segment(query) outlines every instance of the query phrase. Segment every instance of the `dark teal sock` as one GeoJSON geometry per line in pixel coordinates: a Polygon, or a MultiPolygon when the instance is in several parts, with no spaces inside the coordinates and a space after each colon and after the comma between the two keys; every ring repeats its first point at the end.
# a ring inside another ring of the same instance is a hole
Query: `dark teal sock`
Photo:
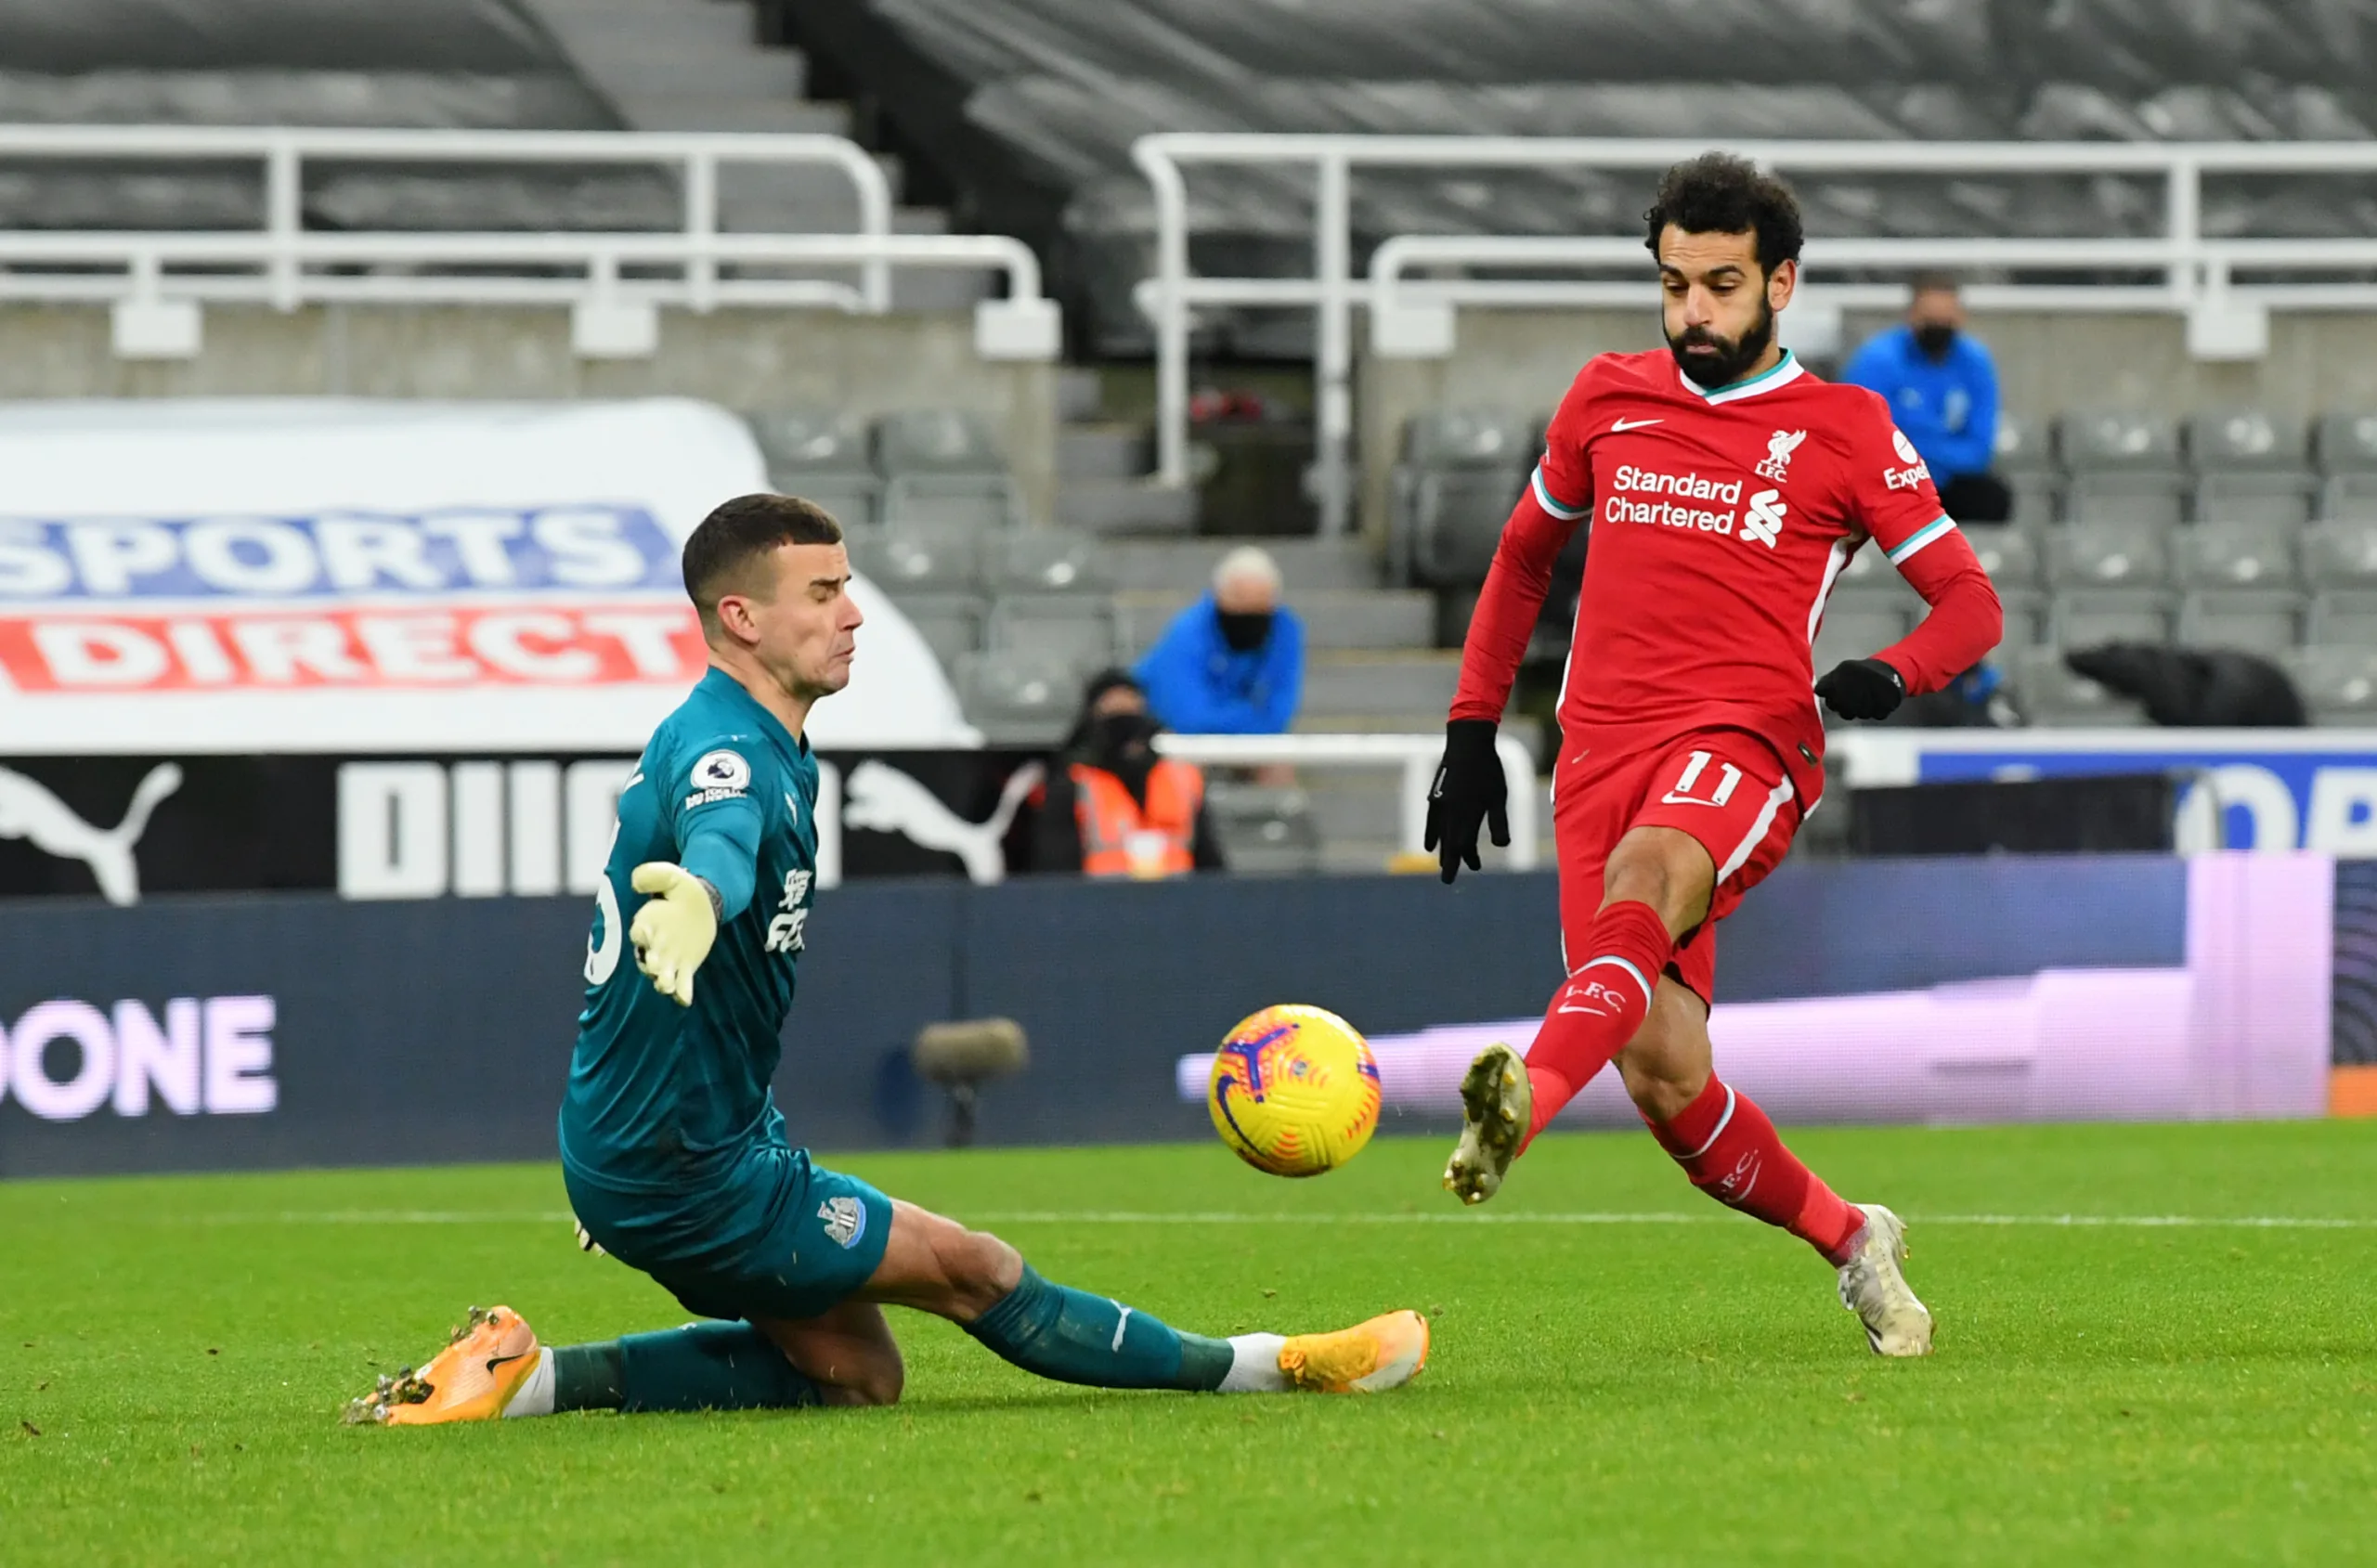
{"type": "Polygon", "coordinates": [[[620,1342],[613,1341],[554,1348],[553,1354],[554,1394],[553,1406],[555,1413],[583,1410],[618,1410],[625,1399],[620,1342]]]}
{"type": "Polygon", "coordinates": [[[1230,1367],[1233,1354],[1227,1341],[1178,1332],[1159,1320],[1106,1298],[1047,1282],[1027,1264],[1015,1289],[966,1328],[969,1334],[1009,1363],[1046,1379],[1105,1388],[1209,1391],[1218,1387],[1230,1367]]]}
{"type": "MultiPolygon", "coordinates": [[[[816,1384],[798,1371],[773,1341],[749,1323],[699,1323],[670,1330],[626,1336],[615,1341],[617,1407],[626,1412],[801,1407],[821,1403],[816,1384]]],[[[562,1404],[563,1351],[556,1359],[556,1409],[570,1408],[562,1404]]],[[[571,1349],[595,1352],[607,1347],[589,1346],[571,1349]]]]}

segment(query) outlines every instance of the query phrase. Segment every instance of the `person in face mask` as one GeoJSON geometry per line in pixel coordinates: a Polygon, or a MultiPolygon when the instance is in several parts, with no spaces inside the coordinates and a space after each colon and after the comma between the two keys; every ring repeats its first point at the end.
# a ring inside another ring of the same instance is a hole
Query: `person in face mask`
{"type": "Polygon", "coordinates": [[[1146,693],[1129,672],[1111,668],[1090,680],[1075,727],[1049,766],[1047,779],[1034,800],[1029,868],[1035,873],[1081,873],[1095,876],[1152,878],[1227,869],[1205,809],[1202,771],[1191,764],[1159,757],[1152,741],[1163,727],[1149,713],[1146,693]]]}
{"type": "Polygon", "coordinates": [[[1302,622],[1281,601],[1281,579],[1277,564],[1264,551],[1248,545],[1229,551],[1216,568],[1211,592],[1178,615],[1134,671],[1146,691],[1149,707],[1169,729],[1185,733],[1281,733],[1291,726],[1300,697],[1304,663],[1302,622]]]}
{"type": "Polygon", "coordinates": [[[1995,369],[1988,350],[1968,332],[1956,281],[1943,275],[1916,278],[1904,323],[1869,339],[1850,359],[1839,378],[1881,394],[1937,488],[1944,510],[1962,524],[2006,522],[2011,518],[2012,496],[2005,483],[1991,472],[1998,422],[1999,396],[1995,369]]]}

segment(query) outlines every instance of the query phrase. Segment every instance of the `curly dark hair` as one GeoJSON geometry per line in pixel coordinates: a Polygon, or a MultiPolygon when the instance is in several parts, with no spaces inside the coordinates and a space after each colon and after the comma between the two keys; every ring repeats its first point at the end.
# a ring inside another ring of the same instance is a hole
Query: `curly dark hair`
{"type": "Polygon", "coordinates": [[[1755,233],[1757,257],[1762,271],[1770,277],[1781,263],[1799,258],[1804,238],[1799,205],[1789,186],[1747,159],[1715,150],[1669,167],[1661,179],[1655,203],[1645,214],[1647,247],[1656,258],[1661,234],[1670,224],[1689,233],[1755,233]]]}

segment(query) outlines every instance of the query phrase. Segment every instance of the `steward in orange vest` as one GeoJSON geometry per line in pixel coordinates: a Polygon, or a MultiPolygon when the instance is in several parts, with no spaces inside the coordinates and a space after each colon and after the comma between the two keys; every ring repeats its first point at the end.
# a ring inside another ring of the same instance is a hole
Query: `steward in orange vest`
{"type": "Polygon", "coordinates": [[[1030,869],[1034,872],[1079,872],[1093,876],[1156,878],[1226,868],[1204,810],[1204,778],[1199,767],[1156,755],[1150,743],[1162,727],[1146,712],[1144,693],[1126,672],[1109,671],[1091,682],[1081,718],[1062,751],[1052,760],[1036,805],[1030,869]]]}

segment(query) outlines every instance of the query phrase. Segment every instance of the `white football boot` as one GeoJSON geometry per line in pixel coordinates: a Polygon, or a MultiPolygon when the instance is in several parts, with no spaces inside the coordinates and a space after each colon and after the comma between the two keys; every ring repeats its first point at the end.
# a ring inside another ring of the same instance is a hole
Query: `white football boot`
{"type": "Polygon", "coordinates": [[[1465,1073],[1461,1088],[1465,1125],[1443,1175],[1443,1186],[1467,1204],[1475,1205],[1494,1196],[1526,1134],[1532,1116],[1532,1089],[1522,1056],[1507,1044],[1496,1042],[1479,1054],[1465,1073]]]}
{"type": "Polygon", "coordinates": [[[1883,1356],[1906,1357],[1928,1355],[1932,1351],[1932,1316],[1907,1283],[1901,1266],[1908,1254],[1904,1223],[1890,1209],[1875,1204],[1858,1204],[1866,1221],[1851,1259],[1838,1269],[1838,1296],[1844,1307],[1861,1318],[1872,1351],[1883,1356]]]}

